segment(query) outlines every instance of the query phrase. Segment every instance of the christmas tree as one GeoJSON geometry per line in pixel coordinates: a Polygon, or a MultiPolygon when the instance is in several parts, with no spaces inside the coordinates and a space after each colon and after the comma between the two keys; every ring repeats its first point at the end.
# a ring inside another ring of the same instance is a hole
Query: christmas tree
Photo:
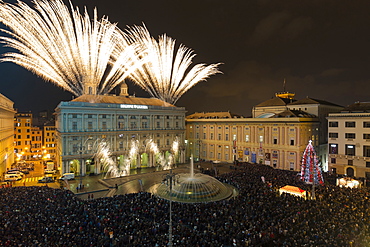
{"type": "Polygon", "coordinates": [[[323,180],[321,168],[317,159],[316,153],[313,146],[312,145],[312,141],[310,140],[304,152],[302,160],[301,173],[301,179],[305,182],[309,184],[323,184],[324,182],[323,180]]]}

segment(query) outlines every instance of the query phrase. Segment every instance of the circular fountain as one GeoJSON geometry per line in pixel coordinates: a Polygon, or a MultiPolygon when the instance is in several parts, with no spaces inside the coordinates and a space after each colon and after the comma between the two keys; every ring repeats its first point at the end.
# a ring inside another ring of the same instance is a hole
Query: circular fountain
{"type": "Polygon", "coordinates": [[[171,179],[164,179],[161,184],[157,184],[152,187],[151,190],[152,193],[160,197],[165,199],[179,202],[190,203],[208,202],[217,201],[229,198],[233,195],[235,189],[232,185],[225,184],[214,178],[210,176],[203,174],[194,174],[193,169],[193,162],[191,158],[191,164],[190,173],[172,174],[171,179]]]}

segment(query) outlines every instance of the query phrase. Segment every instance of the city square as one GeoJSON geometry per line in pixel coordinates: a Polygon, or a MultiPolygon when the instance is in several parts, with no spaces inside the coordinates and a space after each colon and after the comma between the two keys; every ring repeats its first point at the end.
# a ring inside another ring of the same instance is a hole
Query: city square
{"type": "Polygon", "coordinates": [[[354,5],[328,1],[324,4],[303,0],[301,4],[276,3],[263,1],[226,3],[221,0],[171,3],[165,0],[156,2],[102,1],[20,0],[16,1],[0,1],[0,139],[0,246],[285,246],[335,246],[364,247],[369,245],[370,131],[369,75],[367,67],[367,33],[362,27],[370,25],[368,14],[370,3],[354,5]]]}

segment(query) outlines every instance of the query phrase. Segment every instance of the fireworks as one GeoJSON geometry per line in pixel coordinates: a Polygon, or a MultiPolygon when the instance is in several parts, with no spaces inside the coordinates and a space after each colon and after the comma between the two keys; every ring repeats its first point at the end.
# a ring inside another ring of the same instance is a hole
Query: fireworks
{"type": "Polygon", "coordinates": [[[26,4],[19,1],[16,5],[0,2],[0,21],[12,31],[1,30],[11,36],[9,37],[0,36],[0,41],[9,47],[14,48],[15,52],[6,53],[0,60],[13,62],[31,71],[37,75],[72,93],[77,96],[84,94],[104,94],[108,92],[125,79],[130,72],[140,65],[138,58],[139,52],[134,46],[128,46],[116,25],[109,22],[107,18],[97,19],[97,9],[94,9],[94,16],[91,20],[86,10],[82,15],[77,8],[69,10],[61,0],[34,0],[34,9],[26,4]]]}
{"type": "Polygon", "coordinates": [[[158,42],[152,37],[145,26],[135,26],[127,29],[124,35],[130,44],[136,44],[145,50],[145,63],[136,69],[134,73],[130,74],[129,78],[146,91],[153,96],[171,104],[175,104],[182,95],[199,82],[205,80],[212,75],[220,72],[217,67],[221,64],[212,64],[207,66],[204,64],[198,64],[194,66],[189,70],[189,68],[195,55],[192,50],[187,48],[181,44],[178,49],[175,56],[175,40],[169,37],[165,34],[160,36],[158,42]]]}
{"type": "Polygon", "coordinates": [[[11,30],[1,30],[11,36],[0,36],[0,42],[16,51],[4,54],[0,61],[9,61],[17,64],[77,96],[84,94],[102,95],[108,93],[116,86],[128,77],[152,96],[174,105],[182,95],[199,82],[217,73],[221,73],[218,69],[220,63],[211,65],[197,64],[190,69],[189,68],[195,55],[192,50],[182,45],[175,52],[175,41],[165,34],[160,36],[158,40],[152,38],[145,26],[134,26],[122,31],[114,24],[110,23],[106,17],[98,20],[96,8],[91,21],[86,9],[82,15],[78,8],[74,9],[72,5],[68,8],[61,0],[34,0],[34,9],[20,1],[16,4],[8,4],[0,0],[0,21],[11,30]]]}

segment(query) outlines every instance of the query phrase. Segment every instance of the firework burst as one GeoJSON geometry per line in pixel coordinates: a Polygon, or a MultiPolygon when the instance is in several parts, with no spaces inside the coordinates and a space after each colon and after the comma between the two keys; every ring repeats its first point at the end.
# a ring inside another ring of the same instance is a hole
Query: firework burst
{"type": "Polygon", "coordinates": [[[201,81],[205,81],[209,77],[217,73],[221,73],[218,69],[220,63],[208,65],[202,64],[198,64],[189,69],[195,55],[192,50],[187,48],[181,44],[176,53],[175,48],[175,40],[169,37],[165,34],[160,36],[158,41],[152,37],[145,26],[135,26],[127,28],[122,36],[125,36],[129,44],[136,44],[145,50],[145,63],[136,69],[134,73],[130,74],[129,78],[135,83],[148,92],[152,96],[160,99],[171,104],[175,104],[180,97],[191,88],[201,81]]]}
{"type": "Polygon", "coordinates": [[[71,4],[70,9],[60,0],[34,0],[34,9],[19,0],[16,4],[8,4],[0,0],[0,21],[11,30],[1,30],[9,35],[9,37],[0,36],[0,41],[16,51],[4,54],[0,61],[9,61],[17,64],[27,69],[46,80],[78,96],[84,94],[104,94],[110,91],[127,77],[129,73],[141,64],[137,56],[141,52],[133,45],[128,45],[115,24],[110,23],[106,17],[98,20],[96,8],[92,20],[85,9],[84,14],[80,13],[77,7],[75,10],[71,4]]]}

